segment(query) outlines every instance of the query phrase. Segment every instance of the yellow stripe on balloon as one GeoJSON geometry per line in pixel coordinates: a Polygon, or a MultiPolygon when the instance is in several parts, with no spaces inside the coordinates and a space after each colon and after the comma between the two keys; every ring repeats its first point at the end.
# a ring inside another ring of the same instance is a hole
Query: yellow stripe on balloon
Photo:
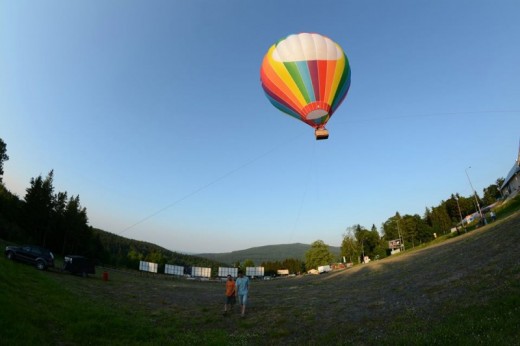
{"type": "Polygon", "coordinates": [[[345,57],[343,54],[340,59],[338,59],[336,64],[333,79],[333,83],[332,81],[330,92],[328,95],[327,104],[332,105],[342,76],[344,72],[346,60],[345,62],[345,57]]]}
{"type": "Polygon", "coordinates": [[[267,56],[266,56],[262,65],[262,71],[265,75],[265,80],[262,81],[266,84],[272,83],[275,88],[269,88],[270,90],[283,100],[298,113],[304,108],[299,105],[299,102],[292,92],[276,72],[273,67],[269,62],[267,56]]]}
{"type": "Polygon", "coordinates": [[[298,101],[302,108],[307,104],[307,103],[302,93],[287,70],[285,66],[282,62],[277,61],[273,59],[273,50],[276,49],[276,46],[272,46],[269,50],[267,55],[269,62],[273,69],[276,73],[287,86],[291,91],[298,101]]]}

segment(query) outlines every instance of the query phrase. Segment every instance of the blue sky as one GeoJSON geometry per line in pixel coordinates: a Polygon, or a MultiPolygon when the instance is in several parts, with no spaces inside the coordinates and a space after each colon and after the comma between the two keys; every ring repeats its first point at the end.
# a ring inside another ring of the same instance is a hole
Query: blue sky
{"type": "Polygon", "coordinates": [[[471,193],[465,168],[478,192],[507,174],[517,156],[520,133],[520,26],[518,1],[255,1],[43,1],[0,1],[0,136],[6,143],[10,160],[4,164],[4,184],[23,198],[31,178],[54,170],[56,190],[79,196],[92,226],[130,238],[148,241],[179,252],[225,252],[263,245],[321,240],[339,247],[345,229],[352,225],[377,226],[396,213],[423,215],[425,208],[435,206],[455,192],[468,197],[471,193]],[[281,113],[268,102],[259,83],[259,69],[266,50],[281,37],[300,32],[321,32],[341,45],[350,59],[353,80],[347,98],[328,123],[329,140],[315,142],[313,129],[281,113]]]}

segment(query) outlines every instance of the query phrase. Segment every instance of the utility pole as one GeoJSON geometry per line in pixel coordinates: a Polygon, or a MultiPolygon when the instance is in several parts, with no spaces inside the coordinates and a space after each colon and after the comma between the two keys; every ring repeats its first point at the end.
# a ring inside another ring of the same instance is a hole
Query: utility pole
{"type": "Polygon", "coordinates": [[[480,217],[481,221],[483,219],[483,215],[481,211],[480,204],[479,204],[476,192],[473,186],[469,176],[467,170],[471,168],[471,166],[469,166],[469,167],[465,169],[465,172],[472,190],[474,195],[475,200],[477,205],[477,207],[480,217]]]}
{"type": "Polygon", "coordinates": [[[464,225],[463,219],[462,216],[460,207],[459,203],[458,196],[455,195],[454,197],[456,201],[458,208],[459,213],[461,221],[461,226],[464,228],[465,234],[467,230],[466,229],[464,225]]]}

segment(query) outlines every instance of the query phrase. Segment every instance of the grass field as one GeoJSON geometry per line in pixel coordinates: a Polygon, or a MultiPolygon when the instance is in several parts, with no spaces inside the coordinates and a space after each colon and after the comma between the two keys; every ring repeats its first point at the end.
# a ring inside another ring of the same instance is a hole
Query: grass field
{"type": "Polygon", "coordinates": [[[124,271],[109,270],[109,281],[102,281],[102,269],[88,279],[61,273],[57,270],[41,272],[27,265],[0,258],[0,344],[29,345],[254,345],[292,344],[305,345],[410,345],[520,345],[520,213],[516,213],[472,232],[382,260],[327,274],[251,282],[250,305],[245,319],[240,318],[238,308],[230,316],[222,317],[224,283],[216,281],[195,281],[124,271]]]}

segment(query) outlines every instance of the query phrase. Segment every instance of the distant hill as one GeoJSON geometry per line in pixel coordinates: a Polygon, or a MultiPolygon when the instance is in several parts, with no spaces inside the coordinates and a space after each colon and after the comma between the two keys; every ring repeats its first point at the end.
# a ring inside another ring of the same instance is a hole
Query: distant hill
{"type": "Polygon", "coordinates": [[[99,242],[98,246],[103,250],[98,259],[102,263],[118,266],[122,266],[135,269],[139,268],[139,260],[157,263],[161,266],[165,264],[173,264],[188,267],[196,266],[207,267],[211,267],[214,272],[218,272],[218,267],[225,264],[209,258],[202,257],[195,255],[190,255],[171,251],[152,243],[130,239],[99,229],[92,228],[92,231],[99,242]]]}
{"type": "MultiPolygon", "coordinates": [[[[311,246],[307,244],[297,243],[289,244],[270,245],[257,247],[225,253],[208,253],[196,254],[195,256],[209,259],[231,265],[237,262],[242,262],[248,259],[252,260],[257,265],[267,261],[282,261],[289,258],[305,260],[305,253],[309,250],[311,246]]],[[[329,246],[330,251],[336,256],[340,255],[340,247],[329,246]]]]}

